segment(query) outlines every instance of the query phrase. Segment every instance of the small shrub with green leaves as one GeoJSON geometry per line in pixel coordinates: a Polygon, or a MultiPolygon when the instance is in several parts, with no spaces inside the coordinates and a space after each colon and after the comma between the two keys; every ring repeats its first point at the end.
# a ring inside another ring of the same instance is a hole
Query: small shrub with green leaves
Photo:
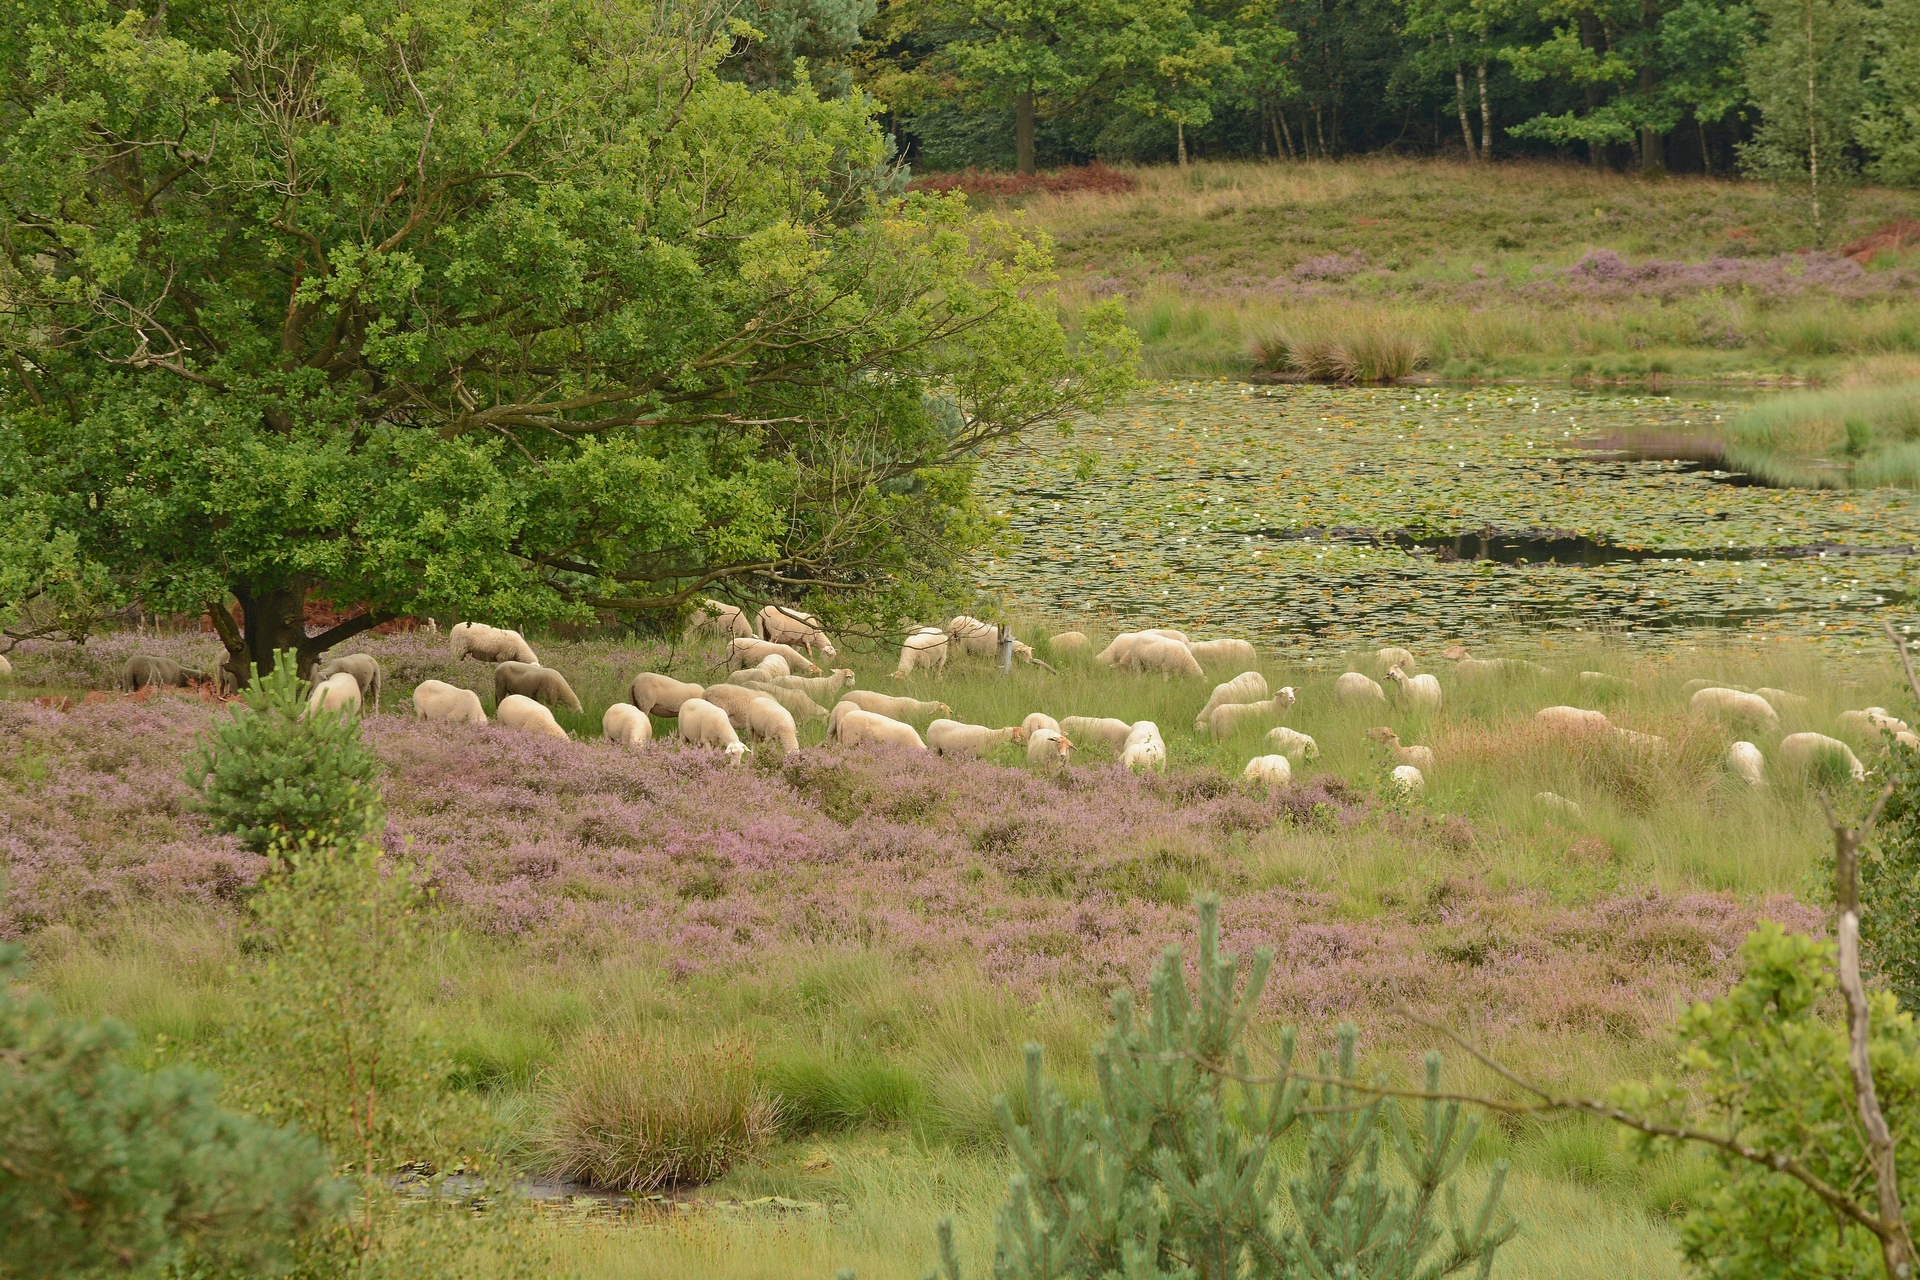
{"type": "Polygon", "coordinates": [[[234,834],[249,848],[263,853],[283,834],[298,839],[313,831],[325,842],[348,841],[375,831],[380,823],[377,756],[360,739],[359,714],[349,709],[308,712],[294,654],[284,651],[271,674],[262,677],[255,668],[242,704],[216,725],[190,761],[185,780],[199,793],[198,805],[216,829],[234,834]]]}
{"type": "Polygon", "coordinates": [[[251,1275],[274,1274],[287,1264],[289,1240],[338,1211],[346,1188],[331,1178],[326,1157],[312,1137],[220,1108],[216,1078],[183,1066],[142,1073],[118,1061],[131,1036],[119,1023],[61,1019],[47,999],[20,986],[25,977],[18,947],[0,947],[0,1277],[79,1277],[150,1274],[175,1262],[231,1269],[251,1275]]]}
{"type": "Polygon", "coordinates": [[[1862,957],[1866,967],[1889,987],[1903,1008],[1920,1011],[1920,922],[1913,905],[1920,900],[1920,752],[1892,740],[1884,777],[1894,786],[1871,844],[1863,850],[1859,871],[1860,880],[1862,957]]]}
{"type": "MultiPolygon", "coordinates": [[[[1294,1030],[1281,1032],[1277,1070],[1261,1082],[1245,1039],[1273,957],[1257,950],[1238,994],[1239,960],[1218,950],[1217,901],[1201,900],[1197,990],[1189,990],[1179,950],[1170,948],[1152,972],[1148,1017],[1137,1022],[1130,991],[1115,992],[1112,1028],[1096,1053],[1099,1103],[1072,1107],[1042,1074],[1039,1046],[1027,1047],[1028,1124],[1019,1124],[1004,1097],[997,1102],[1001,1124],[1019,1167],[997,1220],[996,1280],[1094,1276],[1142,1280],[1335,1280],[1423,1280],[1472,1268],[1486,1278],[1497,1251],[1519,1228],[1499,1207],[1506,1168],[1500,1164],[1472,1220],[1462,1221],[1452,1183],[1479,1126],[1452,1101],[1423,1100],[1418,1133],[1411,1131],[1400,1106],[1362,1084],[1356,1075],[1354,1028],[1342,1027],[1338,1056],[1323,1054],[1313,1080],[1293,1071],[1294,1030]],[[1298,1126],[1305,1140],[1305,1168],[1286,1178],[1277,1151],[1281,1137],[1298,1126]],[[1380,1169],[1384,1130],[1404,1176],[1391,1179],[1380,1169]],[[1438,1200],[1445,1199],[1448,1228],[1436,1222],[1438,1200]]],[[[941,1223],[941,1253],[946,1280],[962,1277],[949,1223],[941,1223]]],[[[1440,1057],[1427,1055],[1427,1093],[1439,1089],[1440,1057]]]]}

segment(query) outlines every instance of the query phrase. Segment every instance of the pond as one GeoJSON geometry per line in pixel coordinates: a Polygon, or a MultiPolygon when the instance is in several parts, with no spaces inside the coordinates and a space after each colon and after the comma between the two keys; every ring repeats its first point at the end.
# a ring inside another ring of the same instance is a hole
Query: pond
{"type": "Polygon", "coordinates": [[[1070,434],[1037,436],[983,468],[982,497],[1021,536],[1018,545],[980,558],[976,581],[1018,608],[1093,622],[1173,625],[1203,634],[1240,634],[1280,649],[1329,652],[1382,642],[1492,641],[1554,629],[1638,638],[1803,636],[1843,652],[1871,642],[1882,615],[1899,623],[1910,597],[1920,526],[1920,495],[1897,489],[1842,491],[1767,488],[1688,457],[1643,459],[1619,447],[1621,439],[1689,441],[1711,433],[1738,403],[1706,394],[1616,394],[1531,386],[1350,388],[1187,382],[1154,384],[1108,415],[1080,422],[1070,434]]]}

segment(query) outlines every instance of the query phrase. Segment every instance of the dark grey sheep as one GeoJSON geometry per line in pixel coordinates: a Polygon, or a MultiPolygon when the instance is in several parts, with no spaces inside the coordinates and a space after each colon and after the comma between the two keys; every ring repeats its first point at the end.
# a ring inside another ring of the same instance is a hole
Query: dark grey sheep
{"type": "Polygon", "coordinates": [[[206,682],[210,680],[208,673],[184,667],[170,659],[150,655],[136,654],[128,659],[122,668],[119,684],[124,691],[133,692],[148,686],[171,687],[183,687],[192,682],[206,682]]]}

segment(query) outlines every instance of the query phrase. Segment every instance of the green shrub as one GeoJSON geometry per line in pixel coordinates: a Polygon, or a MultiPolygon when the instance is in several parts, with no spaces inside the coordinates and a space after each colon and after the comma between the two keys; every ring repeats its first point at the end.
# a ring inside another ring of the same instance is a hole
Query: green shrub
{"type": "Polygon", "coordinates": [[[190,761],[185,780],[199,793],[198,805],[216,829],[235,834],[249,849],[264,852],[284,834],[298,840],[310,832],[323,842],[348,842],[377,830],[381,820],[376,785],[381,766],[373,752],[361,742],[358,713],[347,709],[307,713],[294,654],[284,650],[271,674],[262,678],[255,668],[242,704],[216,725],[190,761]]]}
{"type": "Polygon", "coordinates": [[[1920,921],[1915,918],[1915,903],[1920,903],[1920,752],[1892,740],[1884,776],[1894,786],[1872,842],[1863,852],[1860,870],[1862,960],[1867,969],[1889,987],[1902,1007],[1910,1011],[1920,1009],[1920,921]]]}
{"type": "Polygon", "coordinates": [[[45,998],[18,986],[25,976],[18,947],[0,947],[0,1277],[69,1277],[148,1274],[185,1259],[262,1275],[284,1268],[289,1238],[336,1211],[345,1189],[330,1177],[325,1157],[313,1138],[218,1107],[218,1080],[182,1066],[144,1074],[117,1061],[132,1036],[117,1023],[62,1020],[45,998]]]}

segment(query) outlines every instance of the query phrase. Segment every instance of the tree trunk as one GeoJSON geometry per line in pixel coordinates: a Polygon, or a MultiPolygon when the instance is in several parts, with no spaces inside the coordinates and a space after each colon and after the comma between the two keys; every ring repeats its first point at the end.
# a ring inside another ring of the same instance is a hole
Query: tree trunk
{"type": "Polygon", "coordinates": [[[1286,154],[1290,160],[1296,158],[1294,146],[1283,109],[1275,108],[1274,117],[1280,137],[1283,143],[1286,154]]]}
{"type": "Polygon", "coordinates": [[[1328,151],[1321,104],[1315,103],[1313,110],[1314,121],[1320,158],[1324,159],[1329,155],[1328,151]]]}
{"type": "Polygon", "coordinates": [[[257,591],[243,584],[230,588],[242,611],[242,623],[236,628],[225,601],[210,602],[206,608],[229,656],[219,669],[223,689],[247,688],[255,665],[262,676],[273,673],[280,650],[295,650],[298,676],[307,680],[327,649],[390,620],[393,615],[373,610],[346,620],[316,636],[307,636],[304,613],[311,586],[300,583],[257,591]]]}
{"type": "Polygon", "coordinates": [[[1184,122],[1176,121],[1177,149],[1178,166],[1184,169],[1188,163],[1188,156],[1184,133],[1184,122]]]}
{"type": "Polygon", "coordinates": [[[1819,181],[1819,157],[1817,111],[1817,67],[1815,37],[1814,9],[1811,0],[1807,0],[1804,9],[1807,45],[1807,97],[1809,144],[1809,166],[1811,213],[1815,248],[1824,247],[1819,181]]]}
{"type": "Polygon", "coordinates": [[[1030,175],[1036,173],[1035,150],[1035,97],[1030,89],[1017,95],[1015,102],[1015,127],[1016,169],[1019,174],[1030,175]]]}
{"type": "MultiPolygon", "coordinates": [[[[1464,143],[1468,159],[1471,163],[1477,159],[1475,141],[1468,114],[1466,89],[1463,66],[1457,61],[1455,67],[1456,95],[1456,105],[1464,143]]],[[[1449,46],[1456,44],[1453,32],[1448,31],[1449,46]]]]}
{"type": "Polygon", "coordinates": [[[1712,175],[1710,147],[1708,136],[1703,123],[1696,118],[1696,125],[1698,133],[1702,159],[1703,172],[1708,176],[1712,175]]]}
{"type": "Polygon", "coordinates": [[[1487,64],[1484,59],[1479,62],[1477,69],[1481,119],[1482,124],[1480,150],[1480,156],[1482,160],[1490,159],[1492,142],[1491,135],[1491,115],[1487,75],[1487,64]]]}

